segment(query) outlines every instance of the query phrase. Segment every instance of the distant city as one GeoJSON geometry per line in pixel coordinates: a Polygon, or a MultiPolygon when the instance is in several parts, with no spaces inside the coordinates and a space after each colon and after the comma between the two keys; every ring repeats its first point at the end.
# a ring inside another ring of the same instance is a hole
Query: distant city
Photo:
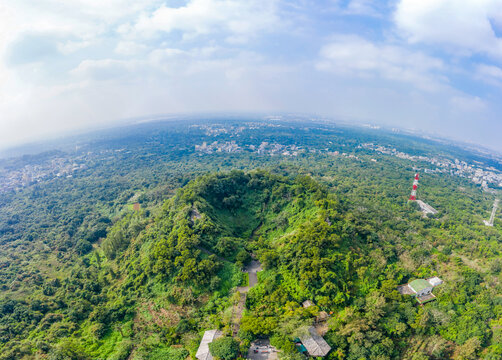
{"type": "Polygon", "coordinates": [[[484,168],[481,164],[468,164],[467,162],[456,159],[452,161],[446,158],[409,155],[394,148],[390,148],[372,143],[366,143],[361,145],[362,148],[368,149],[379,153],[397,157],[402,159],[406,159],[415,162],[420,161],[429,163],[435,166],[435,168],[426,168],[420,169],[427,173],[450,173],[450,174],[468,178],[475,183],[482,185],[483,188],[488,189],[488,185],[491,184],[502,187],[502,173],[493,167],[484,168]]]}
{"type": "MultiPolygon", "coordinates": [[[[376,153],[408,160],[416,170],[426,173],[445,173],[470,179],[473,183],[481,185],[485,191],[490,191],[490,186],[502,187],[502,172],[492,167],[487,166],[481,163],[471,163],[457,159],[452,160],[441,156],[411,155],[395,148],[372,142],[364,142],[357,144],[339,144],[345,151],[330,151],[331,141],[321,144],[310,145],[292,144],[282,144],[277,141],[267,141],[251,136],[246,138],[245,143],[239,139],[246,132],[268,128],[285,128],[280,123],[258,122],[246,122],[241,125],[209,124],[197,124],[188,126],[190,132],[202,132],[208,139],[192,146],[192,150],[185,145],[177,145],[176,149],[182,151],[194,151],[201,156],[206,154],[231,153],[245,152],[271,156],[297,157],[302,154],[315,153],[343,157],[357,161],[364,161],[357,154],[366,153],[371,157],[371,153],[376,153]],[[432,166],[423,166],[428,163],[432,166]]],[[[30,185],[59,178],[71,178],[80,171],[86,170],[93,162],[112,158],[115,153],[125,152],[125,149],[100,149],[92,151],[84,146],[81,150],[77,146],[74,151],[66,153],[59,151],[50,156],[39,161],[20,161],[21,165],[0,166],[0,192],[15,191],[30,185]]],[[[377,159],[371,158],[368,161],[377,162],[377,159]]],[[[311,128],[319,131],[323,128],[311,128]]]]}

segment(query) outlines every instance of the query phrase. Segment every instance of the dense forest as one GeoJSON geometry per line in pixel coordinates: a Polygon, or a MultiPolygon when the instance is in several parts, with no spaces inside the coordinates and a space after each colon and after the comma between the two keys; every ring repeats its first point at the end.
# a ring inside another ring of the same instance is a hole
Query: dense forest
{"type": "MultiPolygon", "coordinates": [[[[493,227],[484,226],[482,220],[488,216],[495,195],[466,179],[444,171],[422,175],[418,194],[440,212],[425,217],[413,202],[407,202],[415,170],[427,164],[367,151],[359,145],[372,140],[418,156],[439,153],[446,158],[478,161],[482,158],[439,143],[385,133],[378,135],[369,131],[306,125],[268,126],[209,135],[203,130],[177,124],[104,135],[93,143],[82,144],[78,154],[67,149],[0,162],[4,173],[23,166],[86,153],[85,167],[71,175],[33,183],[0,194],[0,359],[185,359],[194,357],[205,329],[221,329],[228,347],[244,357],[252,340],[268,337],[284,359],[303,359],[294,342],[302,330],[314,323],[321,326],[331,350],[327,359],[502,359],[502,253],[502,222],[497,218],[493,227]],[[306,150],[295,156],[248,151],[207,153],[194,151],[194,145],[214,141],[238,141],[241,147],[267,142],[306,150]],[[438,275],[445,283],[433,290],[437,299],[420,307],[414,297],[398,293],[398,285],[438,275]],[[248,292],[238,334],[233,334],[233,310],[239,299],[238,288],[247,284],[244,267],[253,259],[262,263],[257,285],[248,292]],[[316,305],[306,308],[301,305],[306,299],[316,305]]],[[[495,160],[484,160],[488,167],[495,160]]]]}

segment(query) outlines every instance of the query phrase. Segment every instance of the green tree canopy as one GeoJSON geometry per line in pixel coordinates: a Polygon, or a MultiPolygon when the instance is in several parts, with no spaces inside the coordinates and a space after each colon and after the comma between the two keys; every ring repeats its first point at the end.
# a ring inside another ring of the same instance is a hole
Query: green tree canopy
{"type": "Polygon", "coordinates": [[[231,337],[223,337],[216,340],[209,344],[209,349],[214,358],[220,360],[232,360],[237,358],[239,354],[239,344],[236,340],[231,337]]]}

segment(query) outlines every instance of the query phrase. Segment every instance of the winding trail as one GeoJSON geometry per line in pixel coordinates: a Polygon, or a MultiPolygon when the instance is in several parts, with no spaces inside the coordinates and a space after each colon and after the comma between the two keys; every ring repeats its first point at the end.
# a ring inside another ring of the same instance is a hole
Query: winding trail
{"type": "Polygon", "coordinates": [[[260,262],[256,260],[252,260],[250,264],[249,263],[243,271],[248,274],[249,280],[248,286],[243,287],[239,287],[235,290],[240,293],[240,297],[238,303],[234,307],[232,313],[232,329],[233,337],[237,335],[240,328],[240,324],[242,317],[243,312],[245,308],[245,304],[248,292],[252,287],[256,285],[258,281],[257,277],[257,273],[262,270],[260,262]]]}
{"type": "MultiPolygon", "coordinates": [[[[258,283],[257,273],[262,270],[260,262],[254,259],[244,268],[243,272],[248,274],[249,281],[248,286],[242,287],[237,287],[236,290],[240,295],[239,301],[233,306],[232,313],[232,318],[231,323],[232,333],[234,337],[237,335],[240,328],[240,324],[245,307],[246,300],[248,291],[258,283]]],[[[205,253],[209,255],[214,255],[221,261],[227,262],[229,261],[220,256],[216,254],[201,246],[196,246],[196,248],[205,253]]]]}

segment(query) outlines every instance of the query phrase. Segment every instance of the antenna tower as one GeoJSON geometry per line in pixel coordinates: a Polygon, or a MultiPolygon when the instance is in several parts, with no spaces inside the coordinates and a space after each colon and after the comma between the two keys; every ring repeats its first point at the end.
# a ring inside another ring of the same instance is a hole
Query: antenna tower
{"type": "Polygon", "coordinates": [[[416,194],[418,185],[419,175],[420,174],[416,173],[414,178],[413,185],[411,193],[409,200],[411,201],[415,201],[416,199],[416,194]]]}

